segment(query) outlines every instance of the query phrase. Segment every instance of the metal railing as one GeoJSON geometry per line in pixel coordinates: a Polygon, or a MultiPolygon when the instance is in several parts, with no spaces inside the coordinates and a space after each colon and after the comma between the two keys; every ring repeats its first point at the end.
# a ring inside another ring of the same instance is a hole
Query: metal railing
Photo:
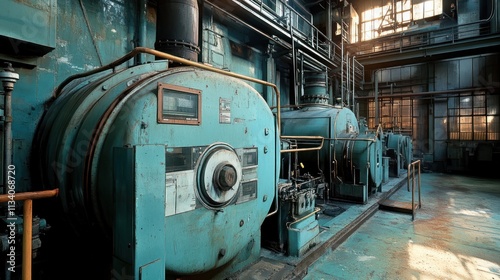
{"type": "Polygon", "coordinates": [[[421,162],[422,161],[418,160],[408,164],[407,175],[407,183],[408,191],[410,191],[410,187],[411,185],[412,199],[411,205],[412,215],[412,221],[413,221],[415,217],[415,213],[417,206],[415,202],[415,189],[416,181],[419,181],[417,182],[418,192],[418,207],[420,210],[421,206],[421,170],[420,168],[421,162]],[[416,175],[416,170],[418,170],[418,178],[416,175]]]}
{"type": "Polygon", "coordinates": [[[24,201],[23,210],[23,228],[22,251],[22,280],[32,280],[32,221],[33,223],[32,209],[33,205],[32,204],[34,199],[48,198],[57,196],[59,192],[59,189],[53,189],[55,190],[50,190],[34,192],[24,192],[13,195],[6,194],[0,195],[0,203],[3,203],[11,201],[24,201]]]}
{"type": "Polygon", "coordinates": [[[316,27],[313,23],[313,16],[303,6],[300,11],[289,5],[287,1],[281,0],[276,1],[277,8],[273,9],[261,0],[240,0],[241,2],[252,6],[262,15],[278,24],[292,33],[297,38],[316,51],[335,62],[339,62],[341,60],[340,47],[337,45],[316,27]]]}

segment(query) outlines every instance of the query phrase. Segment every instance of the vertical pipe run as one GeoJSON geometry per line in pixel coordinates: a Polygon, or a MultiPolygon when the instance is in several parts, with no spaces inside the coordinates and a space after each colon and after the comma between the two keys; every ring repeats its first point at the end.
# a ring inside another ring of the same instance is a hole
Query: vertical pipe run
{"type": "MultiPolygon", "coordinates": [[[[147,0],[137,0],[137,12],[138,10],[137,19],[137,47],[146,47],[147,29],[147,22],[146,18],[147,10],[147,0]]],[[[136,58],[136,65],[145,63],[146,61],[146,54],[142,53],[139,53],[136,58]]]]}
{"type": "Polygon", "coordinates": [[[304,86],[305,82],[304,67],[304,55],[305,54],[301,53],[300,70],[300,97],[304,96],[304,86]]]}
{"type": "Polygon", "coordinates": [[[290,76],[291,76],[293,88],[292,88],[294,96],[294,105],[298,105],[298,100],[299,100],[297,88],[297,69],[296,60],[297,58],[295,48],[295,42],[292,25],[291,23],[292,21],[292,14],[290,11],[289,15],[289,19],[290,23],[289,28],[291,39],[292,62],[292,72],[290,76]]]}
{"type": "MultiPolygon", "coordinates": [[[[329,42],[333,41],[332,40],[332,23],[333,25],[332,17],[332,13],[331,0],[329,0],[327,6],[327,38],[329,42]]],[[[330,43],[328,45],[328,50],[329,58],[332,58],[331,53],[332,44],[330,43]]]]}
{"type": "Polygon", "coordinates": [[[346,82],[347,98],[346,96],[347,102],[346,102],[348,109],[350,106],[350,78],[349,61],[349,54],[347,51],[346,56],[346,75],[347,77],[346,82]]]}
{"type": "Polygon", "coordinates": [[[23,224],[23,241],[22,246],[23,244],[22,252],[23,250],[22,261],[22,280],[31,280],[32,268],[32,202],[31,198],[24,201],[23,214],[23,219],[24,217],[23,224]]]}
{"type": "Polygon", "coordinates": [[[12,105],[11,107],[12,94],[15,84],[19,78],[19,74],[15,72],[10,63],[5,63],[5,67],[0,73],[0,81],[2,82],[4,94],[4,144],[3,173],[3,181],[4,193],[8,193],[8,168],[12,163],[12,105]]]}
{"type": "Polygon", "coordinates": [[[12,163],[12,109],[11,105],[12,95],[12,88],[4,87],[4,150],[5,148],[4,155],[4,184],[5,194],[8,190],[8,168],[12,163]]]}
{"type": "Polygon", "coordinates": [[[343,39],[344,33],[343,23],[342,10],[341,12],[341,83],[340,87],[341,95],[341,102],[340,106],[344,107],[343,106],[344,98],[344,37],[343,39]]]}
{"type": "Polygon", "coordinates": [[[354,114],[355,112],[355,95],[354,97],[355,91],[355,57],[357,56],[353,56],[352,59],[353,63],[352,61],[352,110],[354,114]]]}
{"type": "Polygon", "coordinates": [[[374,99],[375,105],[374,103],[375,117],[375,125],[376,127],[379,123],[379,112],[378,89],[378,70],[375,70],[374,72],[374,76],[375,82],[374,80],[375,86],[375,90],[374,95],[375,101],[374,99]]]}

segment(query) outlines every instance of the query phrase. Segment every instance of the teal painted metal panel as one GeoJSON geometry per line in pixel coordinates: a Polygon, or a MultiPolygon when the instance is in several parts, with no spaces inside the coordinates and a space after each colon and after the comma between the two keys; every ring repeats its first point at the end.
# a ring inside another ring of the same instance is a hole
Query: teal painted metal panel
{"type": "Polygon", "coordinates": [[[139,145],[132,148],[114,148],[114,167],[115,175],[114,198],[113,241],[113,268],[112,273],[124,276],[134,276],[134,279],[156,280],[165,278],[164,260],[166,256],[165,249],[165,221],[164,217],[165,209],[165,147],[161,145],[139,145]]]}
{"type": "Polygon", "coordinates": [[[141,273],[141,268],[153,263],[164,264],[166,256],[165,247],[165,190],[165,147],[162,145],[138,145],[134,147],[135,149],[135,165],[134,169],[135,191],[135,215],[134,228],[135,240],[134,273],[135,279],[153,280],[165,278],[165,270],[163,265],[153,265],[147,268],[143,276],[141,273]]]}
{"type": "Polygon", "coordinates": [[[319,224],[317,220],[315,215],[311,215],[305,219],[296,223],[292,225],[288,228],[289,240],[288,239],[289,254],[296,257],[300,256],[315,244],[315,239],[319,233],[319,224]]]}
{"type": "Polygon", "coordinates": [[[57,0],[21,1],[3,0],[0,12],[0,37],[3,36],[0,40],[4,45],[0,48],[5,51],[18,55],[43,55],[54,49],[56,45],[57,0]]]}
{"type": "Polygon", "coordinates": [[[165,279],[161,276],[164,275],[164,269],[163,262],[159,260],[153,262],[140,267],[139,280],[148,280],[165,279]]]}
{"type": "Polygon", "coordinates": [[[131,148],[117,147],[113,151],[113,155],[114,163],[113,167],[114,181],[113,191],[114,197],[113,205],[114,205],[113,214],[115,218],[113,224],[113,228],[118,230],[113,230],[113,263],[112,274],[122,276],[133,275],[132,265],[134,260],[135,247],[128,244],[134,244],[134,214],[135,210],[134,203],[134,150],[131,148]]]}

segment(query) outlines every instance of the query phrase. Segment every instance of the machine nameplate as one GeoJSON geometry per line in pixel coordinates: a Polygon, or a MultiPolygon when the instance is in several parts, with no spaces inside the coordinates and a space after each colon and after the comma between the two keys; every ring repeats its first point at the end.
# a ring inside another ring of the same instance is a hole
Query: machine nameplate
{"type": "Polygon", "coordinates": [[[230,124],[231,122],[231,100],[222,98],[219,98],[219,123],[225,123],[230,124]]]}
{"type": "Polygon", "coordinates": [[[196,206],[196,197],[195,192],[193,187],[194,183],[194,170],[186,170],[182,171],[166,173],[166,195],[165,216],[169,216],[189,211],[195,210],[196,206]]]}

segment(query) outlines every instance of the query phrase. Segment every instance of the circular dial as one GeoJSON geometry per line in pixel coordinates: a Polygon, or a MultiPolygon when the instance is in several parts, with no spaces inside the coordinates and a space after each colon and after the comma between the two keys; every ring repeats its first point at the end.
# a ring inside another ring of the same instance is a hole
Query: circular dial
{"type": "Polygon", "coordinates": [[[197,175],[197,193],[199,198],[207,208],[219,208],[227,205],[232,202],[238,192],[242,177],[242,170],[240,160],[232,147],[224,143],[219,143],[208,147],[201,156],[199,160],[197,175]]]}

